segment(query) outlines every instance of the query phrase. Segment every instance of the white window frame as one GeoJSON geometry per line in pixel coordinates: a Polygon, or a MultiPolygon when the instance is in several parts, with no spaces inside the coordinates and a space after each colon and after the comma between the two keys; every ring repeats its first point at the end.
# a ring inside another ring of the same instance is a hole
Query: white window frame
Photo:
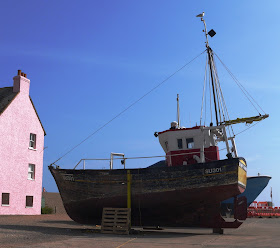
{"type": "Polygon", "coordinates": [[[36,168],[35,164],[28,164],[28,180],[35,180],[35,166],[36,168]]]}
{"type": "Polygon", "coordinates": [[[32,133],[30,133],[29,146],[30,149],[36,150],[36,134],[32,133]]]}

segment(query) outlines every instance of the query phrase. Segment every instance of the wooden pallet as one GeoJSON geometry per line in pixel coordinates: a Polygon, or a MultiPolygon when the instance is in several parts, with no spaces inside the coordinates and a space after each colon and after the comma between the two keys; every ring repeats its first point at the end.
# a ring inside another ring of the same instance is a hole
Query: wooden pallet
{"type": "Polygon", "coordinates": [[[131,213],[131,209],[129,208],[103,208],[102,220],[101,231],[103,233],[125,234],[129,234],[130,228],[131,213]]]}

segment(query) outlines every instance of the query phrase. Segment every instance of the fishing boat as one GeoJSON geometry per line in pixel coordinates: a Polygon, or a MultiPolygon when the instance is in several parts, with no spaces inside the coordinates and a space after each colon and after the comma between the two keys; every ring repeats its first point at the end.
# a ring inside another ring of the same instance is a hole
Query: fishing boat
{"type": "Polygon", "coordinates": [[[126,157],[123,158],[124,169],[114,169],[111,162],[110,169],[62,169],[54,163],[48,167],[55,180],[62,198],[65,209],[68,214],[74,221],[85,224],[101,224],[102,212],[104,207],[123,208],[131,208],[131,219],[132,225],[149,226],[190,226],[216,228],[238,228],[247,215],[247,207],[246,198],[237,196],[245,191],[247,178],[247,164],[244,158],[238,156],[235,141],[235,136],[228,131],[233,124],[245,122],[250,123],[264,119],[269,115],[260,115],[248,118],[242,118],[230,120],[226,109],[214,61],[214,54],[208,43],[208,36],[214,36],[215,30],[207,31],[203,13],[198,16],[204,24],[204,31],[206,38],[206,48],[208,71],[212,89],[211,100],[215,108],[215,125],[212,121],[209,126],[202,124],[187,128],[180,125],[179,100],[177,95],[177,121],[172,122],[170,127],[166,130],[154,133],[165,153],[166,160],[161,165],[157,164],[143,168],[129,168],[125,165],[126,157]],[[234,196],[235,210],[235,219],[232,223],[225,221],[220,214],[220,202],[234,196]],[[226,159],[220,159],[219,141],[226,145],[226,159]]]}
{"type": "MultiPolygon", "coordinates": [[[[256,175],[258,176],[253,176],[247,177],[247,183],[245,191],[241,194],[238,197],[245,196],[247,200],[247,208],[251,205],[264,189],[265,189],[271,178],[271,176],[261,175],[256,175]]],[[[226,200],[221,203],[221,207],[222,215],[227,215],[225,214],[231,215],[232,211],[234,207],[234,198],[231,198],[226,200]]]]}

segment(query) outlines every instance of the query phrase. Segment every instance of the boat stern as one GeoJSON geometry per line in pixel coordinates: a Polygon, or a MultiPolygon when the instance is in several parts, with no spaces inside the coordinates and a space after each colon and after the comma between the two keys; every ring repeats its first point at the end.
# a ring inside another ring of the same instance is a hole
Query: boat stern
{"type": "Polygon", "coordinates": [[[238,175],[238,184],[240,192],[241,193],[243,193],[245,191],[247,183],[247,166],[246,162],[244,158],[239,158],[238,175]]]}

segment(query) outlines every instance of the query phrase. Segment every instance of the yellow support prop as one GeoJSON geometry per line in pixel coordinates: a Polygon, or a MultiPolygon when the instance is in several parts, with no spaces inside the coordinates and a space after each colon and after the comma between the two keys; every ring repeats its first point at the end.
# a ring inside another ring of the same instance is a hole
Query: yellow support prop
{"type": "Polygon", "coordinates": [[[130,170],[127,170],[127,208],[131,208],[131,184],[132,178],[130,172],[130,170]]]}

